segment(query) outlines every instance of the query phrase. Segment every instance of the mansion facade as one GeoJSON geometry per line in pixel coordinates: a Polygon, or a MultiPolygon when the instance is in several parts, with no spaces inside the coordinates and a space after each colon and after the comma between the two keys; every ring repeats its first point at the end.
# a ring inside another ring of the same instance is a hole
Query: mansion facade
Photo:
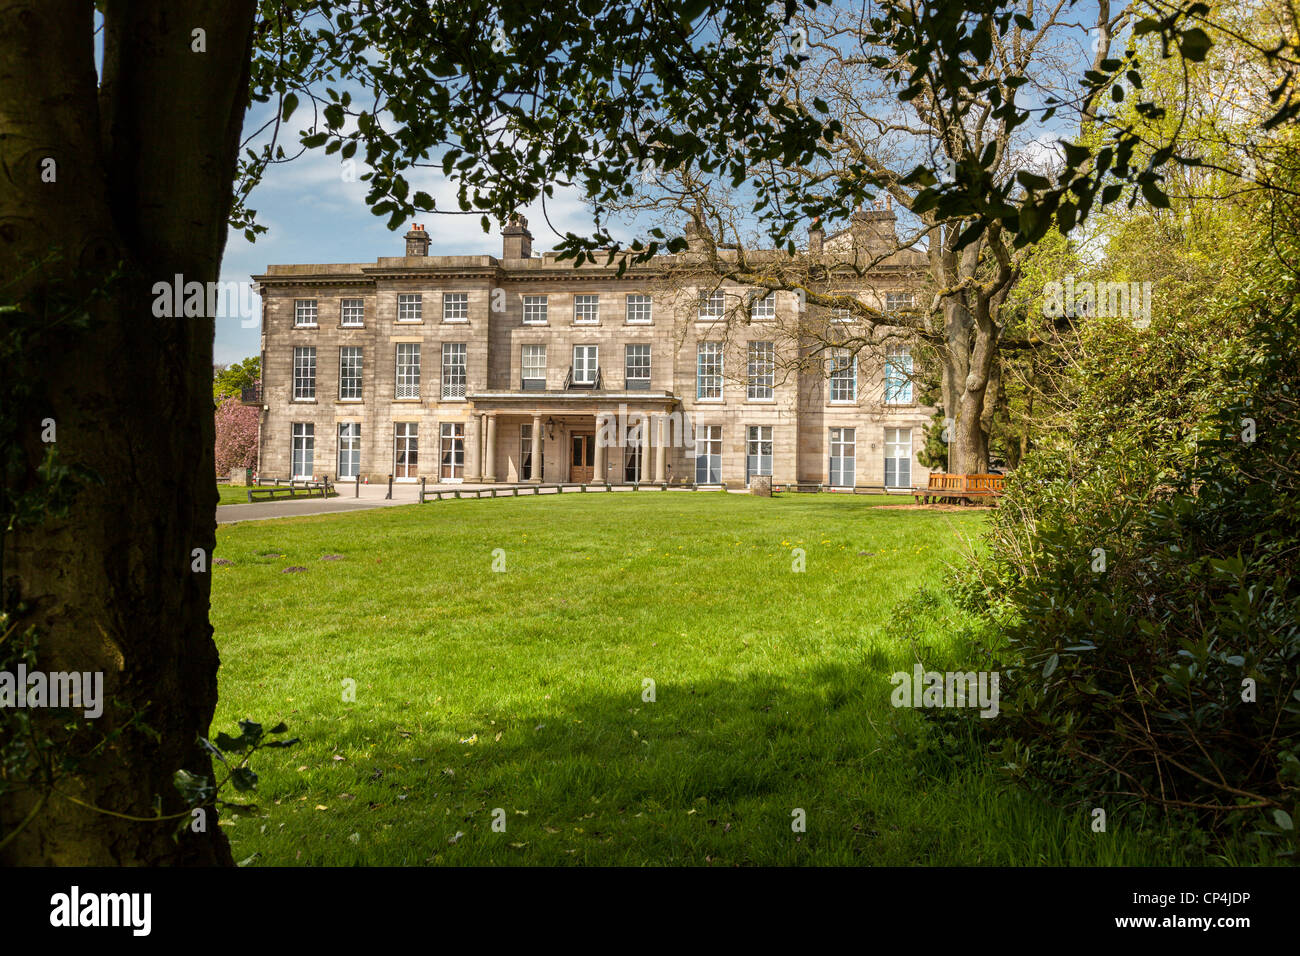
{"type": "MultiPolygon", "coordinates": [[[[883,353],[809,349],[787,334],[801,305],[794,292],[758,294],[739,286],[669,281],[683,256],[664,256],[619,274],[616,264],[559,262],[553,253],[533,256],[526,220],[515,219],[502,230],[502,256],[428,256],[429,235],[418,225],[405,235],[406,255],[359,264],[271,266],[256,279],[262,299],[261,388],[244,399],[261,407],[258,468],[262,475],[348,481],[519,482],[660,482],[743,485],[759,474],[776,481],[906,488],[927,478],[916,457],[934,409],[917,403],[909,349],[902,345],[883,353]],[[812,363],[790,353],[816,354],[812,363]]],[[[910,304],[924,266],[921,254],[903,249],[872,266],[874,291],[852,290],[880,307],[910,304]]],[[[830,237],[810,232],[810,246],[830,254],[893,235],[893,211],[856,212],[849,228],[830,237]]],[[[850,317],[834,315],[850,334],[850,317]]]]}

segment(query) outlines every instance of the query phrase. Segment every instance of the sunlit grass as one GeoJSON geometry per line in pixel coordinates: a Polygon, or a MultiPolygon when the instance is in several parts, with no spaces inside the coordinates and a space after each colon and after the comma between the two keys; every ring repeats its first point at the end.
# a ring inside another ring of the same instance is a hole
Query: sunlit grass
{"type": "Polygon", "coordinates": [[[1005,786],[981,759],[961,759],[918,714],[890,706],[888,674],[913,666],[968,666],[961,633],[973,624],[944,595],[944,569],[985,520],[981,514],[881,509],[888,499],[789,496],[773,499],[706,493],[645,493],[463,501],[219,527],[215,577],[212,614],[222,659],[218,729],[234,730],[235,720],[286,721],[302,745],[257,755],[262,815],[223,820],[238,860],[256,855],[258,864],[1053,864],[1182,863],[1181,852],[1134,837],[1118,813],[1105,834],[1092,833],[1082,812],[1062,813],[1005,786]],[[806,832],[791,829],[797,810],[806,815],[806,832]],[[343,700],[347,680],[355,681],[355,703],[343,700]],[[793,570],[802,548],[807,570],[793,570]]]}

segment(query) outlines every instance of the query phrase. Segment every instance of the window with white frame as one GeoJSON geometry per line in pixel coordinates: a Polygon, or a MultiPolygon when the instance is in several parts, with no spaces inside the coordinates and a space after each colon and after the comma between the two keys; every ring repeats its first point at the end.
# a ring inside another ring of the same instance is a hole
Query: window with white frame
{"type": "Polygon", "coordinates": [[[522,387],[525,390],[544,390],[546,385],[546,345],[522,345],[521,369],[522,387]]]}
{"type": "Polygon", "coordinates": [[[852,320],[851,310],[846,307],[834,307],[830,309],[830,314],[832,322],[846,323],[852,320]]]}
{"type": "Polygon", "coordinates": [[[574,295],[574,324],[590,325],[599,323],[599,295],[593,294],[574,295]]]}
{"type": "Polygon", "coordinates": [[[468,322],[468,293],[443,293],[443,322],[468,322]]]}
{"type": "Polygon", "coordinates": [[[316,347],[295,347],[293,355],[293,366],[294,400],[315,400],[316,360],[316,347]]]}
{"type": "Polygon", "coordinates": [[[700,320],[712,320],[722,318],[725,313],[725,293],[719,289],[708,293],[701,293],[699,300],[699,308],[698,315],[700,320]]]}
{"type": "Polygon", "coordinates": [[[746,465],[746,483],[754,476],[771,476],[773,455],[773,426],[749,426],[747,432],[746,465]]]}
{"type": "Polygon", "coordinates": [[[422,322],[422,294],[415,294],[398,294],[397,322],[422,322]]]}
{"type": "Polygon", "coordinates": [[[339,395],[340,400],[360,400],[362,396],[362,382],[363,348],[356,346],[342,346],[340,350],[339,395]]]}
{"type": "Polygon", "coordinates": [[[452,399],[462,399],[466,396],[467,346],[463,343],[443,343],[442,348],[441,385],[441,398],[445,400],[452,399]]]}
{"type": "Polygon", "coordinates": [[[313,327],[318,325],[318,303],[316,299],[297,299],[294,303],[294,327],[313,327]]]}
{"type": "Polygon", "coordinates": [[[776,293],[772,291],[761,297],[755,297],[751,304],[751,318],[758,320],[776,318],[776,293]]]}
{"type": "Polygon", "coordinates": [[[651,346],[647,344],[630,344],[625,346],[625,387],[629,390],[649,390],[651,382],[651,346]]]}
{"type": "Polygon", "coordinates": [[[464,423],[441,423],[440,428],[440,477],[445,480],[463,480],[465,459],[464,423]]]}
{"type": "Polygon", "coordinates": [[[747,378],[747,400],[771,400],[774,396],[775,367],[774,343],[765,341],[750,341],[748,345],[747,378]]]}
{"type": "Polygon", "coordinates": [[[521,481],[527,481],[536,478],[544,478],[545,441],[544,433],[539,428],[539,450],[541,458],[536,474],[534,473],[533,452],[533,425],[523,423],[520,427],[521,440],[519,477],[521,481]]]}
{"type": "Polygon", "coordinates": [[[398,343],[396,347],[396,399],[410,399],[419,397],[421,345],[417,343],[398,343]]]}
{"type": "Polygon", "coordinates": [[[361,433],[361,424],[356,422],[338,424],[338,470],[337,475],[339,479],[357,479],[359,475],[361,433]]]}
{"type": "Polygon", "coordinates": [[[418,477],[419,452],[418,443],[418,424],[411,422],[397,422],[394,427],[394,477],[400,479],[409,479],[418,477]]]}
{"type": "Polygon", "coordinates": [[[697,399],[714,400],[723,398],[723,355],[721,342],[699,342],[697,354],[697,399]]]}
{"type": "Polygon", "coordinates": [[[525,295],[523,299],[523,324],[544,325],[548,323],[548,297],[544,295],[525,295]]]}
{"type": "Polygon", "coordinates": [[[890,488],[911,486],[912,428],[885,428],[885,460],[884,467],[885,485],[890,488]]]}
{"type": "Polygon", "coordinates": [[[894,312],[911,309],[915,307],[915,297],[914,293],[908,292],[886,292],[885,303],[886,311],[894,312]]]}
{"type": "Polygon", "coordinates": [[[291,469],[293,478],[312,478],[314,471],[314,425],[310,423],[292,423],[291,469]]]}
{"type": "Polygon", "coordinates": [[[696,484],[714,484],[721,481],[722,426],[718,425],[696,426],[696,484]]]}
{"type": "Polygon", "coordinates": [[[848,350],[837,349],[832,352],[828,361],[829,371],[829,399],[832,404],[847,404],[856,402],[856,362],[848,350]]]}
{"type": "Polygon", "coordinates": [[[829,432],[829,482],[832,486],[849,487],[854,486],[856,477],[855,464],[856,437],[854,428],[832,428],[829,432]]]}
{"type": "Polygon", "coordinates": [[[913,372],[912,359],[909,349],[904,346],[888,351],[885,362],[885,403],[890,405],[911,404],[913,400],[913,391],[912,376],[913,372]]]}
{"type": "Polygon", "coordinates": [[[581,385],[593,385],[597,382],[598,370],[598,346],[592,345],[578,345],[574,347],[573,372],[573,383],[581,385]]]}
{"type": "Polygon", "coordinates": [[[626,323],[631,324],[650,324],[652,320],[652,297],[647,294],[629,294],[626,298],[626,323]]]}
{"type": "Polygon", "coordinates": [[[364,326],[364,299],[358,298],[345,298],[340,301],[340,323],[343,328],[358,328],[364,326]]]}

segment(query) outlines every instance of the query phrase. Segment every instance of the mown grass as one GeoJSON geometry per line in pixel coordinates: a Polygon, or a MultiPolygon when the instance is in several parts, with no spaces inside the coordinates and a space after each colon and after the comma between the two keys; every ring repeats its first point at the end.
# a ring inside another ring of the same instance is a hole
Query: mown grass
{"type": "Polygon", "coordinates": [[[913,666],[967,668],[968,620],[944,594],[944,569],[985,520],[981,514],[881,509],[888,499],[650,493],[461,501],[219,527],[213,591],[212,615],[222,659],[217,730],[233,731],[238,718],[288,723],[300,746],[257,754],[261,814],[223,818],[237,858],[264,864],[1170,864],[1190,862],[1178,840],[1154,841],[1121,813],[1111,814],[1107,833],[1092,833],[1086,813],[1059,811],[1005,785],[965,741],[948,739],[913,711],[891,707],[888,674],[913,666]],[[793,572],[794,548],[806,551],[806,571],[793,572]],[[806,832],[791,829],[796,811],[806,814],[806,832]],[[355,681],[355,702],[343,700],[345,680],[355,681]]]}

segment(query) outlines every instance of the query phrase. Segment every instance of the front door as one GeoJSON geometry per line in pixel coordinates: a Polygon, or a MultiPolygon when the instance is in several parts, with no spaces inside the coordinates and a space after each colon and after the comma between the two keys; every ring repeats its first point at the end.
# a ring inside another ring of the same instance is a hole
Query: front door
{"type": "Polygon", "coordinates": [[[594,447],[595,437],[594,433],[581,433],[571,435],[571,470],[570,481],[585,483],[591,482],[594,474],[594,447]]]}

